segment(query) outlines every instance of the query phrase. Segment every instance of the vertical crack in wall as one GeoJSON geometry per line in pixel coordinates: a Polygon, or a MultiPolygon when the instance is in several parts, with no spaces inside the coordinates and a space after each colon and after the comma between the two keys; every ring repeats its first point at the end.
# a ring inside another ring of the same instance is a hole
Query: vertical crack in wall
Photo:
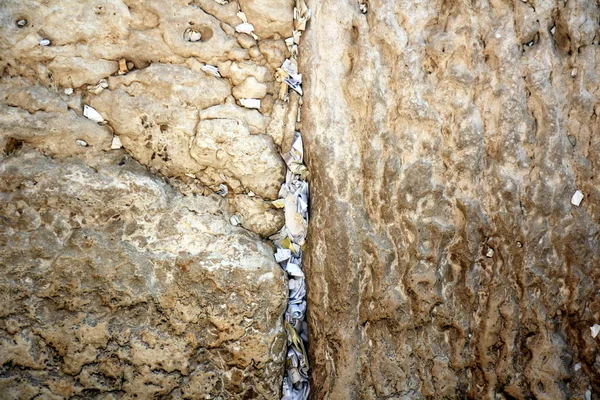
{"type": "MultiPolygon", "coordinates": [[[[306,321],[306,288],[305,277],[302,267],[303,252],[307,234],[308,220],[309,185],[307,181],[308,171],[304,163],[304,151],[301,133],[296,130],[288,152],[281,154],[287,166],[286,178],[280,189],[279,198],[274,203],[277,207],[284,208],[285,224],[279,232],[271,237],[277,249],[275,259],[288,274],[289,290],[288,304],[285,314],[284,324],[287,335],[287,353],[286,366],[282,386],[282,400],[300,400],[307,399],[310,391],[309,378],[309,365],[307,352],[308,328],[306,321]]],[[[293,36],[285,40],[292,56],[278,69],[277,80],[282,82],[280,97],[290,101],[291,89],[302,96],[302,77],[298,70],[297,58],[299,41],[311,14],[303,0],[297,0],[294,10],[294,27],[293,36]]],[[[302,100],[297,99],[296,128],[299,128],[302,100]]]]}

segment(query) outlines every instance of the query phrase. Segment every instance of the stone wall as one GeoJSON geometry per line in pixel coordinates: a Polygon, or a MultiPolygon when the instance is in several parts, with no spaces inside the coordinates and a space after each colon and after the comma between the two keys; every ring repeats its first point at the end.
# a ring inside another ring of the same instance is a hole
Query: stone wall
{"type": "Polygon", "coordinates": [[[57,398],[221,398],[278,398],[286,343],[281,321],[286,302],[285,277],[273,258],[271,246],[241,228],[232,226],[226,217],[225,201],[216,196],[182,196],[134,161],[123,161],[123,155],[114,153],[89,166],[77,160],[54,161],[32,150],[20,150],[0,163],[1,276],[0,281],[0,363],[2,367],[0,399],[57,398]]]}
{"type": "Polygon", "coordinates": [[[283,212],[272,205],[286,174],[280,146],[293,139],[298,99],[283,100],[276,71],[291,54],[284,40],[293,33],[293,1],[272,2],[195,0],[108,0],[99,2],[10,0],[0,2],[0,294],[0,398],[221,398],[279,398],[286,354],[286,335],[282,321],[287,299],[287,279],[273,258],[274,248],[265,238],[279,230],[284,222],[283,212]],[[254,32],[242,33],[238,27],[246,20],[254,26],[254,32]],[[261,100],[258,106],[248,109],[246,99],[261,100]]]}
{"type": "Polygon", "coordinates": [[[314,17],[301,45],[304,83],[303,131],[313,194],[306,265],[313,399],[417,399],[421,398],[524,399],[585,399],[600,394],[599,337],[593,338],[589,328],[600,321],[600,224],[600,189],[597,183],[600,150],[599,99],[600,53],[598,27],[600,13],[594,1],[367,1],[314,2],[308,2],[314,17]],[[585,195],[579,207],[570,202],[577,189],[585,195]]]}
{"type": "MultiPolygon", "coordinates": [[[[600,193],[596,175],[599,153],[599,7],[592,1],[339,1],[310,1],[313,16],[301,45],[301,69],[305,76],[302,127],[312,195],[310,231],[306,248],[312,390],[314,399],[418,399],[422,398],[523,399],[589,399],[600,393],[598,339],[589,329],[600,321],[600,193]]],[[[278,69],[294,50],[283,40],[293,35],[293,1],[107,0],[100,2],[3,0],[0,9],[0,399],[279,398],[286,354],[286,335],[282,323],[288,289],[285,274],[273,259],[274,247],[265,239],[283,227],[284,214],[273,206],[287,169],[279,154],[287,153],[295,135],[299,98],[293,91],[286,102],[278,69]]]]}

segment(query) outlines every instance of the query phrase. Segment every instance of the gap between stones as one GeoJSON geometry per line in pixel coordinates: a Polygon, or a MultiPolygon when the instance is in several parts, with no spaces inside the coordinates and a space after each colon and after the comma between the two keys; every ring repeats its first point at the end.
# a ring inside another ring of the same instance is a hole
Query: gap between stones
{"type": "MultiPolygon", "coordinates": [[[[309,186],[307,181],[308,171],[304,163],[304,152],[301,131],[296,131],[289,151],[281,155],[287,166],[286,177],[279,192],[279,199],[273,202],[275,206],[284,209],[285,224],[278,233],[270,237],[276,247],[275,259],[288,275],[288,285],[289,291],[288,304],[283,321],[287,336],[287,351],[285,369],[282,384],[282,400],[307,400],[310,391],[309,376],[309,364],[307,351],[308,339],[308,327],[306,321],[306,284],[302,264],[304,247],[306,239],[309,218],[308,214],[309,186]]],[[[290,88],[302,96],[302,76],[298,72],[297,61],[299,40],[311,15],[304,0],[296,0],[294,11],[294,27],[293,36],[285,40],[291,51],[291,56],[278,71],[279,78],[283,81],[281,87],[284,92],[282,97],[289,101],[289,92],[290,88]]],[[[301,110],[302,102],[301,97],[298,103],[297,124],[301,119],[301,110]]]]}

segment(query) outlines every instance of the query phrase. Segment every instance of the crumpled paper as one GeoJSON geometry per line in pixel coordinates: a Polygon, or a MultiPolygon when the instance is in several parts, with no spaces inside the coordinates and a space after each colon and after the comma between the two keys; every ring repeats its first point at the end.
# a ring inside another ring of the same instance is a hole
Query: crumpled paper
{"type": "Polygon", "coordinates": [[[252,24],[248,23],[247,17],[246,17],[245,13],[240,10],[237,14],[237,15],[243,22],[235,27],[236,32],[240,33],[244,33],[250,35],[256,40],[258,40],[258,36],[254,33],[254,27],[252,24]]]}
{"type": "Polygon", "coordinates": [[[215,66],[211,65],[209,65],[208,64],[201,67],[201,70],[210,74],[214,76],[215,77],[220,78],[221,76],[219,69],[215,66]]]}
{"type": "Polygon", "coordinates": [[[298,53],[298,47],[302,33],[306,28],[308,20],[311,18],[311,12],[308,8],[304,0],[296,0],[294,10],[294,29],[291,37],[286,38],[285,42],[291,55],[276,72],[276,78],[278,82],[282,83],[279,94],[279,99],[285,99],[288,86],[302,96],[303,92],[301,85],[302,83],[302,75],[298,73],[296,60],[298,53]]]}
{"type": "Polygon", "coordinates": [[[288,304],[285,314],[284,325],[287,333],[288,345],[286,368],[283,384],[283,395],[282,400],[307,400],[310,389],[308,373],[309,369],[308,356],[306,349],[308,334],[306,319],[306,286],[305,277],[302,267],[302,248],[306,239],[308,224],[308,218],[309,186],[305,179],[307,171],[303,163],[303,147],[301,133],[296,131],[290,151],[282,156],[288,168],[285,181],[282,185],[279,194],[280,199],[272,203],[277,207],[284,207],[285,225],[278,233],[270,237],[276,246],[275,259],[288,274],[288,287],[289,291],[288,304]]]}
{"type": "Polygon", "coordinates": [[[302,95],[303,93],[301,86],[302,82],[302,75],[298,73],[297,65],[297,61],[293,58],[289,59],[286,59],[280,68],[277,69],[277,77],[278,81],[283,81],[291,88],[299,94],[302,95]]]}
{"type": "MultiPolygon", "coordinates": [[[[304,149],[301,133],[297,131],[294,136],[290,150],[281,156],[287,165],[286,178],[279,192],[279,199],[272,202],[273,206],[284,209],[285,225],[279,232],[270,237],[277,249],[275,259],[286,272],[288,276],[288,304],[285,314],[284,324],[287,334],[288,348],[285,373],[282,386],[282,400],[307,400],[310,392],[308,355],[306,349],[308,338],[308,326],[306,320],[306,282],[302,267],[303,249],[307,237],[309,217],[309,186],[307,181],[308,171],[304,163],[304,149]]],[[[279,99],[289,101],[289,87],[302,96],[302,76],[298,71],[297,59],[299,42],[311,14],[304,0],[296,0],[294,11],[294,35],[284,40],[291,54],[276,71],[276,79],[280,84],[279,99]]],[[[244,15],[240,17],[243,22],[247,22],[244,15]]],[[[298,119],[300,115],[300,98],[298,112],[298,119]]]]}

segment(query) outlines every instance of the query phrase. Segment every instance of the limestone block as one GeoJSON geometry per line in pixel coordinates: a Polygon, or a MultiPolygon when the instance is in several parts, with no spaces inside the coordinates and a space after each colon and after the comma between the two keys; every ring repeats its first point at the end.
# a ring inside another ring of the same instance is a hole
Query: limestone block
{"type": "Polygon", "coordinates": [[[267,126],[267,118],[256,110],[253,110],[231,104],[224,104],[211,107],[200,111],[200,119],[204,120],[209,119],[234,119],[242,121],[246,124],[251,134],[264,134],[267,126]]]}
{"type": "Polygon", "coordinates": [[[261,38],[268,39],[277,35],[281,38],[286,38],[292,36],[293,24],[293,9],[295,2],[291,0],[239,0],[242,11],[246,14],[249,23],[253,24],[256,34],[261,38]]]}
{"type": "Polygon", "coordinates": [[[267,95],[267,85],[259,82],[252,76],[243,81],[240,85],[236,86],[232,89],[232,95],[238,99],[245,98],[261,98],[267,95]]]}
{"type": "Polygon", "coordinates": [[[229,223],[226,204],[218,197],[183,197],[135,162],[120,163],[122,156],[113,151],[91,168],[76,160],[55,161],[31,150],[20,150],[0,161],[0,293],[0,353],[2,393],[14,393],[16,397],[45,392],[44,398],[87,397],[118,395],[147,399],[168,395],[172,398],[217,397],[227,393],[227,398],[277,398],[280,390],[286,340],[281,318],[286,306],[287,285],[282,270],[274,261],[272,247],[250,233],[229,223]]]}
{"type": "Polygon", "coordinates": [[[194,140],[190,150],[191,156],[201,165],[205,165],[222,170],[225,175],[230,175],[241,182],[243,186],[251,190],[260,196],[269,199],[277,198],[279,187],[285,176],[285,166],[270,137],[263,135],[251,135],[247,127],[239,121],[223,119],[213,119],[209,120],[203,120],[198,123],[194,140]]]}
{"type": "Polygon", "coordinates": [[[363,15],[357,2],[335,3],[311,0],[312,20],[302,39],[300,69],[303,73],[302,131],[311,179],[311,223],[306,255],[312,383],[311,396],[316,399],[407,399],[478,398],[550,399],[593,398],[599,390],[598,343],[589,330],[599,321],[600,257],[600,189],[596,183],[600,161],[600,126],[597,120],[600,69],[598,49],[590,29],[600,16],[598,5],[592,2],[501,3],[452,6],[447,3],[365,2],[369,9],[363,15]],[[577,189],[586,196],[577,208],[570,200],[577,189]]]}

